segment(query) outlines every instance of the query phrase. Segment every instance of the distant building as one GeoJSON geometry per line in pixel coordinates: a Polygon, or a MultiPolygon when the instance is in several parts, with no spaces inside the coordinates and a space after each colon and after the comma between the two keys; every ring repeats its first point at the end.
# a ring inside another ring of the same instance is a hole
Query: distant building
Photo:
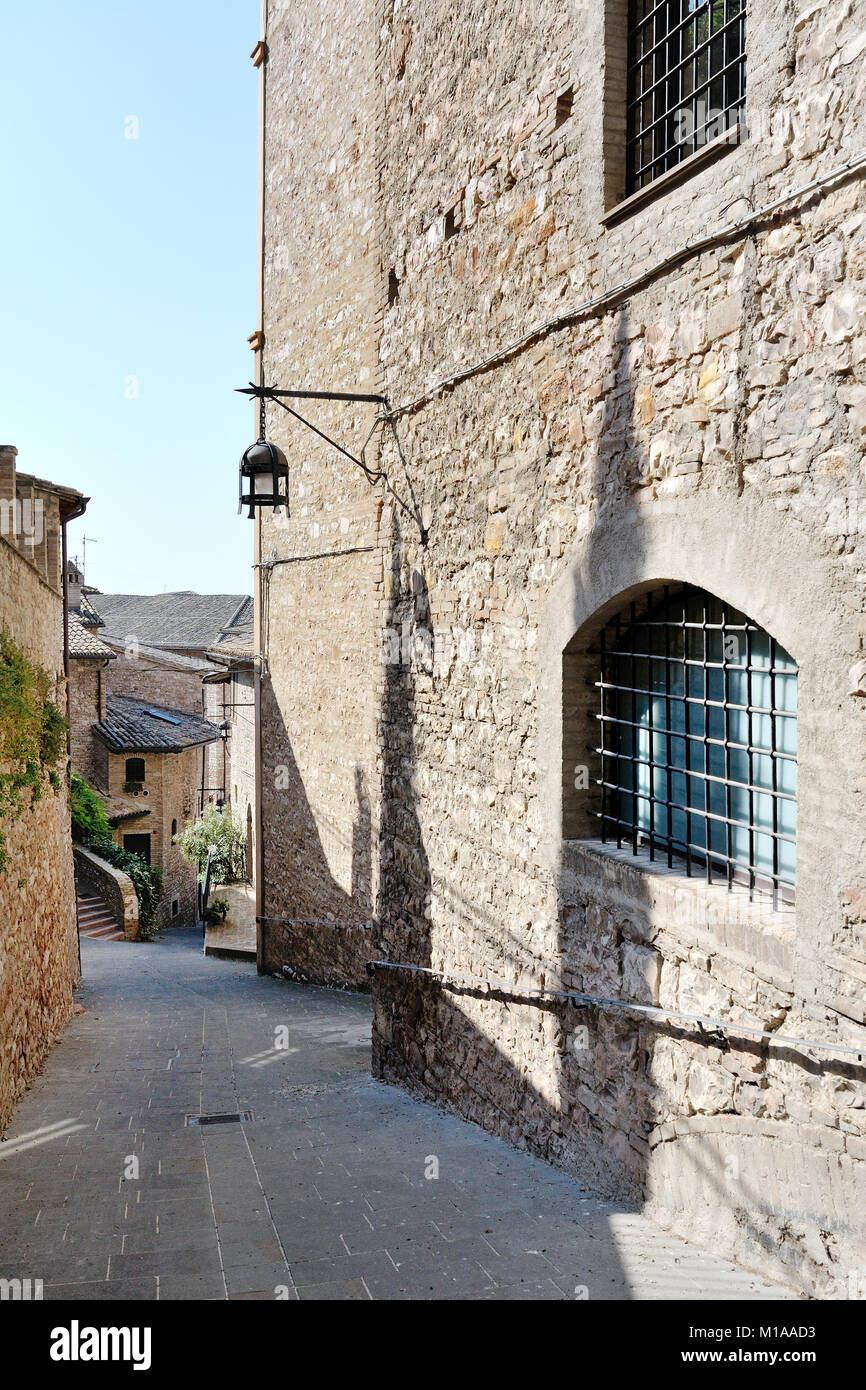
{"type": "MultiPolygon", "coordinates": [[[[196,876],[172,841],[186,821],[197,818],[208,804],[235,809],[239,824],[252,830],[255,797],[254,741],[237,722],[232,690],[252,672],[252,600],[245,595],[201,595],[190,592],[149,595],[106,595],[86,586],[79,571],[70,572],[70,630],[73,635],[73,764],[101,795],[118,844],[140,853],[163,872],[163,896],[158,917],[162,925],[183,925],[196,919],[196,876]],[[236,726],[242,729],[235,749],[232,736],[236,726]]],[[[248,853],[248,873],[252,882],[254,858],[248,853]]]]}
{"type": "Polygon", "coordinates": [[[196,920],[196,874],[173,842],[175,835],[195,813],[199,778],[208,745],[221,742],[219,728],[204,718],[143,700],[108,693],[102,718],[93,727],[94,738],[104,749],[105,768],[102,784],[108,795],[108,811],[115,824],[115,838],[124,848],[137,853],[163,872],[163,891],[159,911],[160,925],[186,925],[196,920]]]}
{"type": "MultiPolygon", "coordinates": [[[[108,688],[115,693],[150,700],[188,713],[199,714],[219,724],[225,721],[222,690],[204,679],[215,675],[218,687],[226,670],[225,663],[214,659],[213,651],[223,643],[234,643],[243,648],[252,648],[252,598],[243,594],[200,594],[188,591],[149,595],[104,594],[90,591],[90,600],[103,623],[101,638],[118,657],[108,676],[108,688]]],[[[198,784],[195,814],[208,804],[232,804],[232,753],[230,737],[208,748],[198,784]]],[[[251,753],[246,767],[236,769],[241,777],[255,775],[251,753]]]]}

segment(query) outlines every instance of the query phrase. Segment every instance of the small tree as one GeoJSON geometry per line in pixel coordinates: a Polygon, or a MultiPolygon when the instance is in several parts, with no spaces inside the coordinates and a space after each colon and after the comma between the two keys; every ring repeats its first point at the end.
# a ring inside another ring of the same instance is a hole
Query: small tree
{"type": "Polygon", "coordinates": [[[244,831],[229,812],[210,805],[198,820],[188,822],[173,839],[183,857],[196,868],[200,890],[200,916],[206,909],[210,884],[228,883],[243,876],[245,843],[244,831]]]}

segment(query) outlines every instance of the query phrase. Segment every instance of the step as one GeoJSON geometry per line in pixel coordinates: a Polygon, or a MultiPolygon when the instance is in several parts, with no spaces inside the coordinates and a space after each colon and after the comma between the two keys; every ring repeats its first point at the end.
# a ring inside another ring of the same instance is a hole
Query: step
{"type": "Polygon", "coordinates": [[[81,935],[96,941],[116,941],[125,939],[125,934],[114,912],[107,902],[98,895],[77,890],[76,894],[79,931],[81,935]]]}
{"type": "Polygon", "coordinates": [[[81,930],[81,935],[90,939],[102,941],[111,940],[121,940],[125,939],[124,933],[118,929],[116,924],[113,923],[99,927],[89,927],[81,930]]]}

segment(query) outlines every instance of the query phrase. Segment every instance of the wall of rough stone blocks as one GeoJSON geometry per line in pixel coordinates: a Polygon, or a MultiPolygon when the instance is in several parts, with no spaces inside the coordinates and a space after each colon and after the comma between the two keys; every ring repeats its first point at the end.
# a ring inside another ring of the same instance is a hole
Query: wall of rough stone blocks
{"type": "Polygon", "coordinates": [[[72,768],[92,785],[103,785],[105,762],[101,748],[93,734],[93,726],[101,717],[104,702],[106,675],[105,667],[99,660],[70,658],[69,690],[70,755],[72,768]]]}
{"type": "MultiPolygon", "coordinates": [[[[69,811],[65,783],[59,796],[48,792],[16,821],[3,821],[9,864],[0,878],[0,1131],[6,1125],[17,1100],[38,1071],[43,1060],[73,1012],[72,989],[78,977],[77,933],[69,811]]],[[[62,597],[25,556],[0,536],[0,621],[31,659],[55,677],[57,703],[64,708],[62,597]]],[[[59,565],[49,571],[59,577],[59,565]]]]}
{"type": "MultiPolygon", "coordinates": [[[[748,139],[616,220],[604,82],[617,6],[567,8],[550,1],[453,6],[409,1],[364,9],[271,6],[266,204],[266,373],[281,385],[355,387],[375,379],[392,404],[424,398],[381,433],[377,464],[416,498],[429,543],[387,495],[378,517],[370,504],[364,554],[275,567],[270,585],[264,718],[265,911],[348,916],[346,857],[357,819],[346,781],[353,762],[368,779],[377,956],[504,982],[633,997],[856,1048],[866,1042],[864,925],[864,488],[863,179],[854,174],[657,273],[652,266],[704,235],[829,171],[866,148],[862,27],[852,2],[792,4],[784,27],[771,0],[748,6],[748,139]],[[600,620],[628,593],[664,579],[704,586],[745,610],[790,650],[800,665],[797,909],[737,929],[735,908],[678,877],[675,890],[604,849],[563,836],[563,791],[574,763],[562,709],[600,620]],[[428,397],[429,387],[566,310],[643,274],[643,282],[604,312],[581,311],[495,365],[428,397]],[[372,305],[354,295],[356,260],[364,250],[372,305]],[[284,789],[267,786],[278,756],[291,770],[284,789]],[[573,87],[571,116],[557,125],[557,95],[573,87]]],[[[583,1016],[380,971],[374,978],[376,1072],[453,1106],[491,1131],[637,1197],[681,1231],[704,1237],[711,1191],[714,1246],[803,1288],[837,1293],[862,1260],[866,1083],[862,1065],[642,1023],[624,1015],[583,1016]]],[[[265,558],[336,549],[353,530],[351,469],[274,420],[274,435],[294,445],[291,521],[265,524],[265,558]]],[[[288,935],[272,932],[266,966],[328,966],[326,936],[300,960],[288,935]]],[[[348,441],[366,434],[364,412],[336,408],[322,417],[348,441]]]]}
{"type": "Polygon", "coordinates": [[[246,869],[251,882],[254,877],[255,855],[256,790],[255,768],[256,764],[255,678],[254,671],[241,669],[232,672],[226,691],[226,708],[224,717],[230,721],[231,730],[228,742],[227,797],[234,817],[243,828],[247,841],[246,869]]]}
{"type": "MultiPolygon", "coordinates": [[[[268,516],[263,525],[262,559],[289,559],[263,572],[268,663],[262,682],[263,735],[262,776],[264,877],[261,913],[271,918],[361,923],[371,917],[376,893],[374,801],[379,778],[377,754],[379,618],[383,571],[379,539],[381,494],[371,489],[359,470],[271,405],[268,409],[268,432],[285,448],[291,471],[291,519],[268,516]]],[[[344,1],[329,7],[326,24],[317,6],[270,3],[268,31],[265,274],[265,369],[268,380],[320,390],[376,392],[378,371],[376,329],[381,275],[374,184],[376,127],[371,100],[375,80],[377,32],[372,10],[344,1]]],[[[367,935],[358,927],[302,928],[271,920],[263,932],[263,963],[270,971],[288,963],[306,978],[366,984],[367,935]]],[[[373,423],[375,406],[353,403],[304,402],[308,417],[356,452],[373,423]]]]}

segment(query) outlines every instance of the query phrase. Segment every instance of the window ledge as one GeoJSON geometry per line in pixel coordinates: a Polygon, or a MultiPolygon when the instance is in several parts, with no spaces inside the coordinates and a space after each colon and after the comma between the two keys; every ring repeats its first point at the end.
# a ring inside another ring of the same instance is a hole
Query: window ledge
{"type": "Polygon", "coordinates": [[[649,939],[663,933],[688,950],[696,948],[719,954],[777,987],[791,991],[792,985],[796,919],[794,907],[773,908],[770,896],[749,899],[747,889],[705,882],[657,860],[651,862],[646,848],[636,854],[599,840],[567,840],[563,842],[562,872],[563,890],[582,892],[622,915],[642,916],[649,922],[649,939]]]}
{"type": "Polygon", "coordinates": [[[602,215],[601,222],[607,227],[627,217],[654,199],[661,196],[686,179],[705,165],[714,161],[741,144],[745,131],[743,123],[739,122],[685,159],[674,168],[660,175],[645,187],[614,205],[602,215]]]}

